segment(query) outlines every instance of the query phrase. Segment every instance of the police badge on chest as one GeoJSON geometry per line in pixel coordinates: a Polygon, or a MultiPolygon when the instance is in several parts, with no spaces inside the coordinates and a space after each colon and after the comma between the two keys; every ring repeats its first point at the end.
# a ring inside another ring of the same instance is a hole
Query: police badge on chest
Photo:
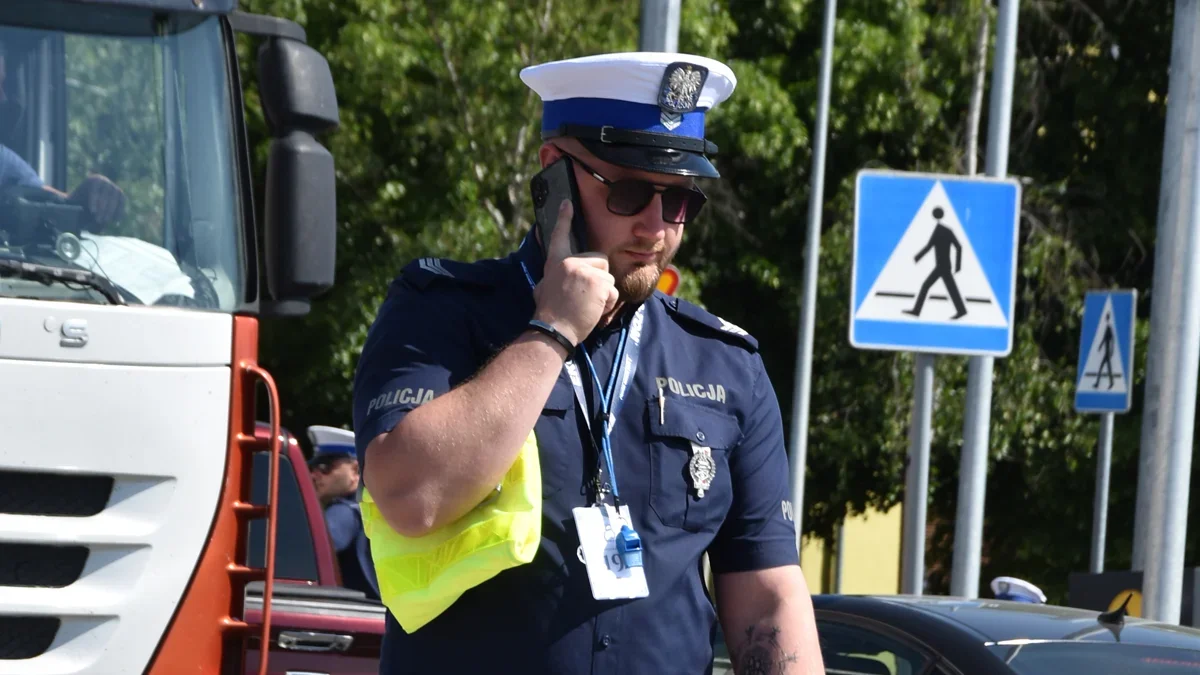
{"type": "Polygon", "coordinates": [[[710,489],[712,482],[716,475],[716,465],[710,447],[699,445],[691,442],[692,455],[688,463],[688,469],[692,484],[693,490],[698,498],[704,498],[705,492],[710,489]]]}

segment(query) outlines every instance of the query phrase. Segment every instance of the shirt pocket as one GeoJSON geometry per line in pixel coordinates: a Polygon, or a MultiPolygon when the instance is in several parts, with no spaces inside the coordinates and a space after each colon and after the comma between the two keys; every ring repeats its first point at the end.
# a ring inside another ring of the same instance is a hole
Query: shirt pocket
{"type": "Polygon", "coordinates": [[[740,425],[734,416],[677,398],[670,398],[664,415],[660,416],[658,398],[652,397],[648,400],[650,471],[650,507],[665,526],[692,531],[717,531],[732,502],[732,483],[729,472],[729,454],[741,439],[740,425]],[[705,489],[703,497],[698,496],[692,473],[711,475],[711,484],[705,489]],[[707,448],[711,454],[711,466],[700,457],[693,466],[693,456],[707,448]]]}
{"type": "Polygon", "coordinates": [[[561,491],[567,481],[570,471],[568,452],[578,452],[581,441],[577,432],[574,417],[571,413],[575,403],[574,391],[568,379],[562,375],[555,384],[544,406],[538,421],[535,426],[535,435],[538,441],[539,463],[543,487],[543,496],[549,496],[561,491]]]}

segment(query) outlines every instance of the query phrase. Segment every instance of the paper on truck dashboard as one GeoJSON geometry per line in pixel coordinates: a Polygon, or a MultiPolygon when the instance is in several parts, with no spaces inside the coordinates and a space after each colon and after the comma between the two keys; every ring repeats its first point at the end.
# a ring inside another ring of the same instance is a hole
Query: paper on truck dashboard
{"type": "Polygon", "coordinates": [[[132,237],[100,235],[85,232],[80,239],[80,254],[74,263],[107,278],[135,296],[145,305],[152,305],[165,295],[172,294],[193,298],[195,294],[190,278],[184,273],[172,254],[160,246],[132,237]]]}

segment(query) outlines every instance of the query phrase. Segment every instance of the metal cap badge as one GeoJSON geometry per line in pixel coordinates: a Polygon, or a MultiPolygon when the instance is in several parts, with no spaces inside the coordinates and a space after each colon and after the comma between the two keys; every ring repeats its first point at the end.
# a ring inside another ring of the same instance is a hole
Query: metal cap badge
{"type": "Polygon", "coordinates": [[[671,131],[682,123],[682,115],[696,110],[698,99],[709,73],[708,69],[702,66],[684,62],[673,62],[666,67],[659,89],[658,105],[661,110],[660,119],[664,127],[671,131]]]}

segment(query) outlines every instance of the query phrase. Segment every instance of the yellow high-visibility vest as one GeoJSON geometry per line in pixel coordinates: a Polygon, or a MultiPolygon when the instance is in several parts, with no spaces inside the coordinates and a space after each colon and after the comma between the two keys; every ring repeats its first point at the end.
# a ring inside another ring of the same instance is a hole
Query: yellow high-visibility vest
{"type": "Polygon", "coordinates": [[[410,538],[399,534],[386,522],[367,490],[362,489],[361,510],[365,532],[368,537],[382,601],[406,632],[413,633],[445,611],[465,592],[503,571],[533,561],[541,538],[542,492],[538,447],[535,435],[531,432],[496,492],[457,521],[422,537],[410,538]]]}

